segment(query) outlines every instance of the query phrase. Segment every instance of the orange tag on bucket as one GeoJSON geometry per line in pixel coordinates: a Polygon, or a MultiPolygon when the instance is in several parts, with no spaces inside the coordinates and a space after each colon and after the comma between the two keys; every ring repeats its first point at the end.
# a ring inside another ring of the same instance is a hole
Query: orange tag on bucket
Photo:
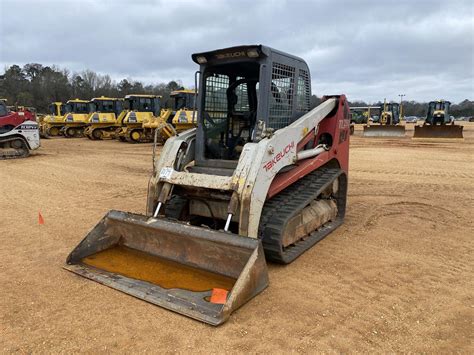
{"type": "Polygon", "coordinates": [[[228,291],[224,289],[217,288],[213,288],[212,291],[210,301],[211,303],[220,304],[225,304],[227,299],[228,291]]]}

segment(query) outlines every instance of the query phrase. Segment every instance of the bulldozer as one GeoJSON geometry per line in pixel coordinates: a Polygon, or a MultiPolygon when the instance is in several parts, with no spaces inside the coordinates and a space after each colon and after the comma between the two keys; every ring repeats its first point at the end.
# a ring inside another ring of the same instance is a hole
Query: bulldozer
{"type": "Polygon", "coordinates": [[[154,140],[155,133],[159,142],[164,143],[169,138],[180,132],[190,129],[196,126],[194,114],[194,109],[195,105],[194,98],[197,93],[193,90],[183,90],[185,89],[172,91],[169,98],[172,100],[172,108],[166,108],[161,110],[160,116],[144,120],[143,126],[145,133],[144,132],[147,141],[154,140]]]}
{"type": "Polygon", "coordinates": [[[49,114],[43,117],[40,122],[40,137],[45,138],[55,137],[61,135],[61,131],[64,126],[65,105],[61,102],[52,102],[48,107],[49,114]]]}
{"type": "Polygon", "coordinates": [[[463,126],[457,125],[451,119],[449,115],[449,108],[451,103],[449,101],[441,100],[431,101],[428,105],[428,110],[426,118],[422,126],[415,126],[413,138],[463,138],[463,126]]]}
{"type": "Polygon", "coordinates": [[[167,140],[159,157],[153,156],[153,169],[148,186],[146,214],[142,215],[113,210],[108,212],[67,257],[65,268],[77,274],[159,306],[215,326],[224,323],[233,312],[264,290],[269,282],[266,261],[289,264],[343,223],[347,196],[350,126],[348,101],[344,95],[325,96],[319,106],[310,110],[311,85],[309,68],[303,59],[262,45],[245,45],[192,54],[192,60],[198,64],[199,99],[197,105],[197,127],[183,132],[167,140]]]}
{"type": "Polygon", "coordinates": [[[392,137],[405,137],[405,127],[402,125],[400,125],[400,112],[398,103],[388,103],[385,99],[383,104],[380,108],[380,114],[378,124],[370,124],[368,120],[366,125],[363,128],[363,137],[383,137],[387,138],[392,137]]]}
{"type": "Polygon", "coordinates": [[[21,115],[17,112],[9,110],[6,105],[6,100],[0,100],[0,160],[19,158],[21,158],[29,156],[31,150],[39,149],[40,144],[40,140],[38,124],[33,116],[26,112],[21,115]]]}
{"type": "Polygon", "coordinates": [[[78,99],[67,100],[65,107],[66,114],[64,116],[64,125],[61,131],[64,136],[68,138],[79,138],[84,136],[84,131],[86,126],[88,122],[89,116],[93,108],[89,101],[78,99]]]}
{"type": "Polygon", "coordinates": [[[121,127],[117,129],[116,134],[119,140],[133,143],[146,142],[152,141],[152,137],[147,134],[143,125],[149,123],[154,122],[155,118],[162,122],[159,118],[161,113],[161,96],[141,94],[125,95],[125,108],[127,112],[121,123],[121,127]]]}
{"type": "Polygon", "coordinates": [[[121,127],[121,123],[128,112],[123,109],[123,99],[101,96],[101,97],[91,99],[90,103],[93,112],[89,116],[88,123],[84,131],[84,135],[91,140],[114,139],[117,129],[121,127]]]}
{"type": "Polygon", "coordinates": [[[197,95],[195,90],[176,90],[176,91],[171,92],[170,98],[174,99],[172,123],[178,133],[195,127],[196,126],[195,107],[196,107],[195,100],[197,95]]]}

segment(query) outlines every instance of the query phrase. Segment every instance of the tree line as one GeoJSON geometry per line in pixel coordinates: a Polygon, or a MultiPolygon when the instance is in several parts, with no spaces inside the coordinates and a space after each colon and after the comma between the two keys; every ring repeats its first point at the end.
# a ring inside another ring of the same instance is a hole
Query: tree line
{"type": "MultiPolygon", "coordinates": [[[[40,112],[46,112],[49,103],[56,101],[64,102],[72,98],[88,99],[99,96],[118,97],[123,97],[128,94],[150,94],[161,95],[166,104],[172,91],[182,88],[182,83],[178,80],[166,83],[146,84],[129,78],[125,78],[117,82],[108,75],[102,75],[90,70],[74,73],[66,69],[55,66],[46,66],[36,63],[30,63],[23,66],[13,65],[4,69],[4,73],[0,75],[0,97],[7,99],[9,104],[35,107],[40,112]]],[[[457,104],[453,103],[450,110],[450,114],[456,117],[465,116],[465,117],[474,116],[474,102],[467,99],[457,104]]],[[[424,117],[427,112],[427,103],[412,101],[403,101],[403,107],[404,115],[424,117]]],[[[311,97],[311,107],[317,106],[321,100],[316,94],[311,97]]],[[[353,106],[368,106],[367,102],[360,101],[349,103],[353,106]]],[[[383,104],[383,101],[372,105],[383,104]]]]}

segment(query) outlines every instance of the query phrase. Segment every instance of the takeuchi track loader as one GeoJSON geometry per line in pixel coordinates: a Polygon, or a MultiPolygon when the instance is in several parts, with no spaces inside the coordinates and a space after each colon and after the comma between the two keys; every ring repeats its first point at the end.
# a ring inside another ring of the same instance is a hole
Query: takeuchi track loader
{"type": "Polygon", "coordinates": [[[121,127],[121,123],[128,111],[123,110],[123,99],[115,98],[111,98],[102,96],[100,97],[91,99],[90,104],[92,113],[89,116],[87,125],[84,131],[84,135],[88,138],[93,140],[114,139],[115,137],[116,130],[121,127]]]}
{"type": "Polygon", "coordinates": [[[415,126],[415,129],[413,138],[463,138],[463,126],[457,125],[450,119],[449,113],[450,101],[438,100],[437,101],[433,101],[428,104],[428,110],[426,118],[422,126],[415,126]]]}
{"type": "Polygon", "coordinates": [[[0,160],[26,157],[29,155],[31,150],[39,149],[40,143],[39,131],[37,122],[32,117],[27,114],[19,115],[19,113],[8,109],[6,105],[6,100],[0,100],[0,160]]]}
{"type": "Polygon", "coordinates": [[[48,107],[49,114],[42,119],[40,123],[40,134],[42,138],[46,138],[59,136],[64,125],[65,105],[61,102],[52,102],[48,107]]]}
{"type": "Polygon", "coordinates": [[[380,116],[378,124],[369,124],[369,121],[363,128],[363,136],[366,137],[405,137],[405,127],[402,125],[400,125],[400,112],[398,103],[388,103],[384,99],[384,104],[380,108],[380,116]]]}
{"type": "Polygon", "coordinates": [[[285,264],[290,263],[343,223],[347,197],[349,142],[349,107],[344,95],[322,97],[324,101],[310,112],[311,85],[309,68],[302,59],[261,45],[228,48],[192,55],[193,60],[200,65],[199,73],[198,127],[168,138],[159,157],[154,159],[154,168],[149,183],[146,216],[110,210],[68,257],[65,269],[149,302],[213,325],[221,324],[237,309],[266,288],[268,284],[266,260],[285,264]]]}
{"type": "Polygon", "coordinates": [[[92,109],[89,101],[77,99],[68,100],[65,106],[66,113],[64,117],[64,126],[61,130],[65,137],[70,138],[74,137],[76,138],[83,137],[85,128],[88,122],[89,115],[92,109]]]}

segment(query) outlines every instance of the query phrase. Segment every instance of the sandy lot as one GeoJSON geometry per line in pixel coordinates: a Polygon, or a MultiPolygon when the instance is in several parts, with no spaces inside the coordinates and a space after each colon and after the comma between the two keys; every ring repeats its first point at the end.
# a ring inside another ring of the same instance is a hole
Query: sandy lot
{"type": "Polygon", "coordinates": [[[473,276],[474,125],[467,125],[465,141],[447,142],[413,141],[409,138],[392,140],[361,138],[359,126],[351,142],[349,202],[346,224],[289,266],[269,265],[270,287],[238,311],[222,327],[214,328],[152,305],[75,275],[61,268],[67,255],[110,208],[144,213],[148,176],[151,169],[151,144],[133,145],[112,141],[94,142],[84,139],[72,140],[58,139],[42,141],[42,148],[29,159],[0,161],[0,352],[179,352],[310,351],[333,352],[474,352],[472,341],[474,313],[473,276]],[[44,215],[45,225],[38,225],[38,210],[44,215]]]}

